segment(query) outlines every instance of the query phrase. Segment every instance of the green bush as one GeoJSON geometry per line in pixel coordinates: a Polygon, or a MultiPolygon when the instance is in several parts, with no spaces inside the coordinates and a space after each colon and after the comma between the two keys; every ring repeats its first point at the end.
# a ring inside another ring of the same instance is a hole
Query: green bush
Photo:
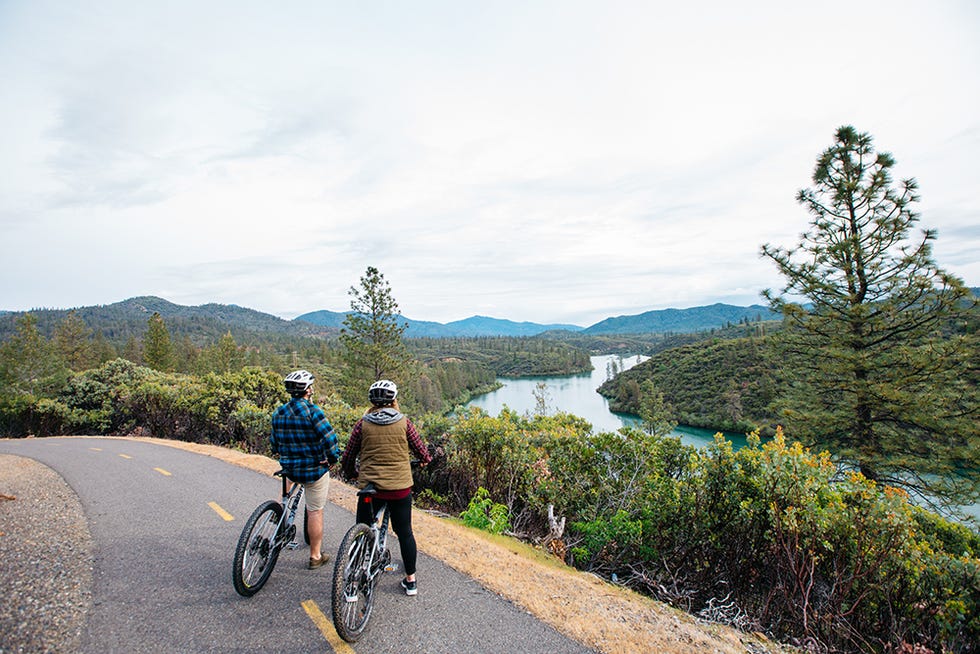
{"type": "Polygon", "coordinates": [[[471,500],[467,509],[459,515],[465,525],[493,533],[499,534],[510,529],[507,506],[493,502],[485,488],[480,487],[471,500]]]}
{"type": "Polygon", "coordinates": [[[551,503],[570,521],[564,537],[574,565],[606,575],[689,610],[700,611],[723,597],[756,627],[783,639],[807,640],[829,650],[874,651],[910,644],[947,652],[972,652],[971,643],[980,642],[979,538],[974,531],[913,507],[903,492],[880,487],[856,473],[842,475],[827,453],[813,454],[797,443],[787,443],[781,433],[764,445],[755,436],[738,452],[719,436],[711,446],[696,449],[634,430],[623,430],[615,434],[594,434],[581,438],[544,440],[546,456],[531,467],[544,473],[530,486],[538,504],[551,503]]]}

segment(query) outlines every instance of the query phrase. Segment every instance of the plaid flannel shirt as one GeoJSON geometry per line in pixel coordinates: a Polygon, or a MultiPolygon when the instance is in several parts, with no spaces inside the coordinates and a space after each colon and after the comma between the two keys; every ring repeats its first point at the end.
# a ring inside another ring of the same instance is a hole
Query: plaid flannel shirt
{"type": "Polygon", "coordinates": [[[280,407],[273,413],[270,441],[272,452],[277,455],[287,477],[299,483],[307,483],[315,481],[328,471],[329,467],[319,462],[326,461],[331,465],[339,459],[340,454],[336,435],[323,410],[310,400],[303,398],[294,398],[280,407]]]}

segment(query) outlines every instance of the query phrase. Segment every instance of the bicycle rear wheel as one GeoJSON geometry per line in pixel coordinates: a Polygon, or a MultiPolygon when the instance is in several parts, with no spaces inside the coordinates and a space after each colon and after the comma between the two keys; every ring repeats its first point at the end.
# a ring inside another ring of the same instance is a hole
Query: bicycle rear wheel
{"type": "Polygon", "coordinates": [[[233,579],[235,590],[244,597],[250,597],[259,591],[267,581],[276,564],[281,548],[276,546],[276,532],[283,513],[283,506],[275,501],[269,500],[255,509],[245,524],[236,548],[233,567],[233,579]]]}
{"type": "Polygon", "coordinates": [[[371,529],[365,524],[359,523],[350,528],[341,543],[334,566],[332,592],[332,612],[335,628],[343,640],[350,643],[356,642],[364,632],[372,612],[374,597],[373,593],[374,587],[370,580],[369,559],[374,544],[371,529]]]}

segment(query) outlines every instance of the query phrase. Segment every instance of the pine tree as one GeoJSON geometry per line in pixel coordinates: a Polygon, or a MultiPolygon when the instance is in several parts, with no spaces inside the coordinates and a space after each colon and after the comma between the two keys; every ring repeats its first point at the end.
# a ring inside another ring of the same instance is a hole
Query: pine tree
{"type": "Polygon", "coordinates": [[[809,229],[793,251],[765,244],[761,253],[775,263],[787,282],[780,295],[764,292],[772,308],[784,316],[780,346],[792,378],[786,390],[785,422],[791,436],[825,450],[879,483],[899,486],[935,497],[964,500],[976,492],[980,445],[976,424],[978,415],[976,366],[967,362],[977,343],[952,330],[972,301],[961,281],[939,268],[933,259],[931,245],[937,234],[929,229],[914,238],[909,234],[920,218],[911,208],[919,200],[915,179],[905,179],[894,189],[890,173],[895,161],[888,153],[875,153],[871,137],[847,125],[837,131],[834,144],[819,156],[813,176],[813,188],[801,190],[796,199],[812,214],[809,229]]]}
{"type": "Polygon", "coordinates": [[[673,417],[674,412],[669,402],[665,400],[663,393],[657,389],[651,380],[645,380],[640,385],[639,414],[642,421],[644,430],[651,435],[664,436],[672,432],[677,425],[673,417]]]}
{"type": "Polygon", "coordinates": [[[95,355],[92,342],[92,332],[81,317],[72,309],[56,328],[54,342],[64,362],[74,371],[81,371],[90,368],[95,362],[95,355]]]}
{"type": "Polygon", "coordinates": [[[24,313],[16,320],[16,334],[0,346],[0,393],[9,394],[25,394],[38,395],[55,378],[65,372],[65,366],[56,349],[38,331],[36,317],[30,313],[24,313]]]}
{"type": "Polygon", "coordinates": [[[217,348],[222,373],[223,372],[233,372],[241,370],[242,366],[242,355],[234,338],[229,330],[220,339],[217,348]]]}
{"type": "Polygon", "coordinates": [[[346,398],[353,403],[363,403],[367,388],[374,381],[384,378],[390,379],[403,388],[412,368],[413,360],[403,342],[402,337],[407,325],[399,320],[398,305],[393,296],[390,286],[378,269],[369,266],[361,278],[359,287],[352,286],[349,290],[351,301],[351,312],[346,315],[340,335],[340,341],[344,351],[343,357],[346,365],[343,382],[343,392],[346,398]]]}
{"type": "Polygon", "coordinates": [[[134,336],[129,336],[124,346],[121,357],[133,363],[138,364],[143,363],[143,355],[141,345],[134,336]]]}
{"type": "Polygon", "coordinates": [[[96,332],[93,338],[91,347],[92,351],[93,364],[97,366],[114,359],[118,356],[116,350],[113,346],[105,337],[101,330],[96,332]]]}
{"type": "Polygon", "coordinates": [[[145,338],[143,355],[144,363],[149,367],[161,371],[172,371],[175,365],[173,344],[163,319],[158,312],[155,312],[148,321],[148,330],[145,338]]]}

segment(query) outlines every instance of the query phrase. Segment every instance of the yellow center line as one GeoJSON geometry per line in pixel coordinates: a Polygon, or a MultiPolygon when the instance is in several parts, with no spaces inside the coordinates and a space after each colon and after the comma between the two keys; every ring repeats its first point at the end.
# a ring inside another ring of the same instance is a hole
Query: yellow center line
{"type": "Polygon", "coordinates": [[[207,504],[221,517],[226,521],[230,521],[234,520],[233,516],[227,512],[215,502],[212,501],[207,504]]]}
{"type": "Polygon", "coordinates": [[[171,476],[171,473],[161,468],[157,467],[158,468],[154,468],[154,470],[166,476],[171,476]]]}
{"type": "Polygon", "coordinates": [[[92,451],[101,452],[102,450],[102,448],[92,447],[88,448],[92,451]]]}
{"type": "Polygon", "coordinates": [[[308,615],[323,635],[332,649],[337,654],[355,654],[353,648],[339,637],[331,622],[322,612],[314,600],[307,600],[300,603],[308,615]]]}
{"type": "Polygon", "coordinates": [[[119,454],[120,457],[126,459],[132,459],[132,457],[128,455],[124,454],[119,454]]]}

